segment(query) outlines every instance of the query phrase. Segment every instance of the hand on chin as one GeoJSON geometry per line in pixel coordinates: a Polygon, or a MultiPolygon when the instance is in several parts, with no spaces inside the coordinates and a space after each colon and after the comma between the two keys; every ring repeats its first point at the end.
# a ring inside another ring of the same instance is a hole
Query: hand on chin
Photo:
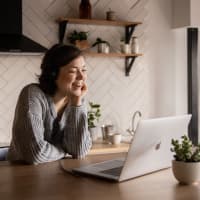
{"type": "Polygon", "coordinates": [[[82,92],[81,89],[78,89],[71,91],[71,93],[72,96],[81,97],[82,96],[82,92]]]}

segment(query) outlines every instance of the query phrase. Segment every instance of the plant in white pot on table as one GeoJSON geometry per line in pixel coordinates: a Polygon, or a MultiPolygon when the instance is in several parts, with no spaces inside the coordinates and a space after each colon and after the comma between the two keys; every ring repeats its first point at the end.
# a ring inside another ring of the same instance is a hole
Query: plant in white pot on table
{"type": "Polygon", "coordinates": [[[94,102],[89,102],[89,107],[90,107],[88,111],[88,126],[91,136],[93,142],[97,140],[98,136],[98,129],[99,129],[98,125],[99,119],[101,116],[100,105],[98,104],[92,103],[94,102]]]}
{"type": "Polygon", "coordinates": [[[175,160],[172,161],[172,169],[175,177],[180,183],[185,184],[191,184],[200,181],[200,144],[196,146],[192,144],[192,141],[185,135],[181,137],[182,141],[172,139],[171,143],[172,143],[173,148],[172,146],[171,151],[175,153],[174,156],[175,160]]]}

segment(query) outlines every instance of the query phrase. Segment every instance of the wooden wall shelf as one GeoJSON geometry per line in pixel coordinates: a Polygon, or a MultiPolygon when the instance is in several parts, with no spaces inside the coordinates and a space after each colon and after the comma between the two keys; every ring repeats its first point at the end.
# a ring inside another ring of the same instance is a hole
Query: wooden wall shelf
{"type": "MultiPolygon", "coordinates": [[[[96,19],[88,19],[70,18],[61,17],[57,19],[56,22],[59,23],[59,42],[62,43],[63,43],[63,41],[66,29],[68,23],[75,24],[86,24],[95,25],[114,26],[121,26],[125,27],[125,43],[128,44],[134,31],[136,26],[142,24],[141,22],[137,22],[121,21],[115,21],[96,19]]],[[[132,67],[136,57],[141,56],[143,55],[141,54],[132,54],[112,53],[106,54],[100,53],[90,52],[88,53],[84,53],[87,55],[95,57],[95,56],[100,57],[121,57],[125,58],[125,75],[129,77],[129,73],[132,67]]]]}
{"type": "Polygon", "coordinates": [[[86,55],[88,55],[92,57],[124,57],[122,58],[131,57],[136,57],[144,55],[142,54],[131,54],[117,53],[113,52],[109,53],[103,53],[91,52],[87,52],[87,51],[83,53],[86,55]]]}
{"type": "Polygon", "coordinates": [[[56,20],[58,23],[67,21],[68,23],[77,24],[87,24],[96,25],[113,26],[123,26],[138,25],[143,23],[140,22],[136,22],[120,21],[113,21],[109,20],[93,19],[85,19],[71,18],[67,18],[61,17],[56,20]]]}
{"type": "Polygon", "coordinates": [[[93,143],[91,150],[89,151],[89,155],[105,154],[114,153],[127,153],[129,149],[130,145],[129,143],[121,143],[117,145],[109,144],[105,142],[101,141],[96,141],[98,142],[93,143]]]}

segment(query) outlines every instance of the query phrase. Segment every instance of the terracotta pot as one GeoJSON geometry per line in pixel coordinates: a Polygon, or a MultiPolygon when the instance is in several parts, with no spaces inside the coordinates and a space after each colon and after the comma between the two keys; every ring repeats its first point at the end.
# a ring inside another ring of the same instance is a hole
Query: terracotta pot
{"type": "Polygon", "coordinates": [[[172,167],[173,173],[175,177],[180,183],[185,184],[191,184],[200,181],[200,162],[187,162],[177,161],[173,160],[172,163],[172,167]]]}
{"type": "Polygon", "coordinates": [[[75,42],[75,46],[79,48],[80,50],[84,50],[90,48],[90,46],[87,40],[76,40],[75,42]]]}

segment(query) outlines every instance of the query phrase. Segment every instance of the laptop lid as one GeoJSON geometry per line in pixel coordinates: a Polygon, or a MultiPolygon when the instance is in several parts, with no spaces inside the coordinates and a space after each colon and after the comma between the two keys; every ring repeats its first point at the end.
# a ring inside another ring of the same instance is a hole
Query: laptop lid
{"type": "Polygon", "coordinates": [[[172,138],[176,139],[180,139],[180,137],[188,132],[188,126],[192,115],[180,115],[182,116],[167,117],[150,119],[146,120],[141,120],[139,123],[127,156],[126,161],[122,170],[119,180],[120,181],[126,180],[135,177],[139,176],[156,171],[161,169],[170,167],[173,156],[172,152],[170,151],[171,145],[171,140],[172,138]]]}
{"type": "Polygon", "coordinates": [[[140,121],[137,129],[131,144],[127,155],[125,161],[123,159],[107,161],[88,165],[82,166],[78,168],[74,168],[72,172],[77,172],[82,174],[86,174],[94,176],[99,177],[110,179],[117,181],[123,181],[149,173],[165,168],[171,167],[172,153],[170,150],[171,144],[171,138],[178,139],[183,135],[188,133],[188,125],[192,115],[181,115],[181,116],[158,118],[143,120],[140,121]],[[111,168],[119,167],[122,163],[123,167],[119,176],[115,176],[113,174],[103,173],[111,168]]]}

